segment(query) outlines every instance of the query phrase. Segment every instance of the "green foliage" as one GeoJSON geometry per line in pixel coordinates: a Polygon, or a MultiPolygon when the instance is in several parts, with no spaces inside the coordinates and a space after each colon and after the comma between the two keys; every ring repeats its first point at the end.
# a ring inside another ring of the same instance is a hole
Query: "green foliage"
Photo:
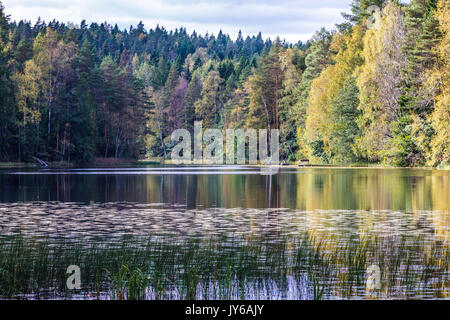
{"type": "MultiPolygon", "coordinates": [[[[351,24],[360,23],[370,15],[367,9],[371,6],[377,6],[382,9],[384,3],[388,1],[384,0],[353,0],[351,6],[351,14],[342,13],[342,16],[351,24]]],[[[341,28],[345,27],[344,23],[341,28]]]]}
{"type": "Polygon", "coordinates": [[[170,32],[160,27],[147,31],[142,23],[125,31],[105,23],[87,25],[84,20],[79,27],[54,21],[47,24],[39,19],[33,27],[28,21],[11,22],[0,4],[0,161],[29,161],[36,157],[51,161],[67,161],[86,166],[97,157],[138,158],[144,149],[147,156],[168,157],[171,148],[170,135],[174,129],[184,128],[192,132],[194,120],[203,120],[204,128],[229,128],[280,129],[281,160],[293,161],[306,158],[323,163],[349,163],[362,160],[384,161],[403,166],[422,165],[444,165],[449,162],[448,107],[448,9],[444,0],[413,0],[408,5],[395,1],[373,0],[353,0],[346,24],[338,25],[338,31],[319,30],[308,43],[289,44],[278,39],[264,41],[261,34],[244,38],[240,32],[235,42],[223,32],[213,35],[188,34],[184,27],[170,32]],[[366,28],[371,4],[383,8],[379,28],[366,28]]]}
{"type": "Polygon", "coordinates": [[[412,138],[411,131],[412,118],[408,115],[400,117],[397,121],[392,124],[392,131],[393,137],[391,145],[391,152],[389,156],[389,161],[396,165],[401,166],[407,166],[417,161],[414,157],[416,150],[414,142],[412,138]]]}
{"type": "Polygon", "coordinates": [[[333,158],[333,162],[340,163],[339,164],[356,162],[359,159],[356,153],[354,144],[357,137],[361,136],[361,131],[357,124],[357,119],[361,113],[358,109],[359,101],[359,91],[356,84],[355,78],[352,77],[345,82],[344,86],[331,104],[330,117],[330,122],[331,124],[330,135],[334,138],[330,140],[330,154],[333,158]]]}
{"type": "Polygon", "coordinates": [[[15,118],[16,113],[14,97],[12,76],[13,76],[12,67],[14,62],[13,57],[13,53],[8,45],[10,30],[8,19],[4,12],[4,8],[0,1],[0,159],[10,160],[14,159],[13,154],[16,149],[14,142],[17,141],[17,121],[15,118]]]}

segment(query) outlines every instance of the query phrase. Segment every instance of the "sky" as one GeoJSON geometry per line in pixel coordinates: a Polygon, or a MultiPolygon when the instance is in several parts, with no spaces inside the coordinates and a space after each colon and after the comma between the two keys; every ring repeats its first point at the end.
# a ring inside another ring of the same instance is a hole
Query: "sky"
{"type": "Polygon", "coordinates": [[[35,23],[38,17],[47,22],[54,19],[64,22],[70,22],[78,24],[85,18],[88,23],[95,22],[100,23],[106,21],[113,25],[117,23],[120,28],[127,28],[131,25],[135,26],[142,20],[147,30],[154,27],[158,24],[170,30],[184,26],[190,34],[194,30],[199,34],[212,33],[217,34],[220,29],[235,39],[240,29],[244,35],[255,35],[261,31],[264,38],[269,37],[275,39],[277,35],[293,44],[299,40],[305,41],[323,26],[329,29],[334,28],[335,24],[342,22],[341,12],[349,11],[351,0],[208,0],[108,0],[0,0],[5,7],[6,14],[10,15],[12,20],[18,21],[24,19],[35,23]]]}

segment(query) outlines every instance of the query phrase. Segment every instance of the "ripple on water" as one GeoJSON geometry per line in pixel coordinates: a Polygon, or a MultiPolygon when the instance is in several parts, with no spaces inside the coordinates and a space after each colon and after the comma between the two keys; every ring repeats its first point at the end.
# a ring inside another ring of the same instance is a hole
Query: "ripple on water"
{"type": "MultiPolygon", "coordinates": [[[[270,209],[224,208],[188,209],[183,205],[171,205],[160,203],[144,204],[125,202],[97,203],[86,204],[71,202],[38,202],[0,203],[0,235],[6,235],[19,232],[32,236],[73,238],[73,237],[114,239],[129,235],[144,235],[161,233],[179,235],[194,235],[213,236],[225,235],[237,238],[294,236],[306,232],[330,241],[335,238],[346,238],[357,235],[362,236],[373,234],[380,235],[422,235],[429,238],[440,237],[447,241],[448,233],[436,235],[434,224],[439,224],[441,229],[447,222],[443,217],[441,222],[438,217],[448,215],[446,213],[435,216],[433,211],[401,211],[379,210],[372,211],[354,210],[329,210],[299,211],[286,208],[270,209]]],[[[449,230],[448,225],[444,230],[449,230]]]]}

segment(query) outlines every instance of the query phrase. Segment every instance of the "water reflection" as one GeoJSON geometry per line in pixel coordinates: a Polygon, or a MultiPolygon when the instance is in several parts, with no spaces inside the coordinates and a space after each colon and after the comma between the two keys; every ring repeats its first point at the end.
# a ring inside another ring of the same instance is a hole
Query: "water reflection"
{"type": "Polygon", "coordinates": [[[9,235],[18,233],[46,238],[67,238],[80,239],[99,238],[107,240],[124,238],[129,235],[146,235],[150,234],[169,235],[179,238],[183,236],[216,237],[225,236],[236,240],[294,238],[299,234],[307,233],[319,240],[346,239],[356,236],[367,236],[371,234],[378,236],[416,235],[431,240],[436,237],[446,241],[448,237],[448,212],[418,211],[401,211],[379,210],[372,211],[354,210],[325,210],[303,211],[284,208],[273,209],[237,208],[228,208],[188,209],[182,205],[171,205],[162,203],[144,204],[123,202],[107,203],[93,203],[89,205],[67,202],[28,202],[24,203],[0,203],[0,234],[9,235]]]}
{"type": "MultiPolygon", "coordinates": [[[[276,276],[284,279],[282,286],[267,273],[253,282],[247,283],[249,289],[232,293],[232,297],[244,294],[248,297],[311,298],[311,275],[319,275],[327,288],[329,297],[365,297],[364,271],[369,264],[379,264],[386,284],[385,297],[448,297],[448,273],[443,272],[448,266],[448,236],[450,228],[450,172],[418,169],[326,169],[322,168],[282,169],[278,175],[261,176],[259,168],[231,166],[227,167],[203,167],[104,169],[4,171],[0,173],[0,238],[20,234],[28,238],[63,239],[73,244],[95,242],[115,245],[135,236],[161,236],[168,244],[174,239],[226,239],[235,241],[237,252],[248,254],[246,243],[278,243],[285,240],[282,249],[273,251],[276,261],[275,265],[258,255],[254,260],[265,267],[276,268],[276,276]],[[300,259],[292,254],[298,240],[306,236],[309,242],[307,254],[300,259]],[[261,290],[250,289],[260,280],[261,290]]],[[[215,254],[215,244],[210,253],[204,255],[205,268],[209,268],[211,254],[215,254]]],[[[197,298],[208,297],[208,290],[199,289],[197,298]]],[[[254,276],[254,272],[247,266],[245,276],[254,276]]],[[[162,260],[173,257],[171,247],[162,260]]],[[[213,281],[199,284],[215,288],[213,281]]],[[[228,269],[225,257],[221,262],[228,269]]],[[[96,255],[87,250],[85,255],[96,255]]],[[[165,269],[177,266],[164,265],[165,269]]],[[[29,284],[24,279],[24,289],[29,284]]]]}
{"type": "Polygon", "coordinates": [[[142,203],[159,203],[182,204],[190,208],[209,208],[213,207],[230,208],[287,208],[303,210],[340,210],[431,210],[450,211],[450,171],[410,169],[282,169],[279,174],[271,176],[261,176],[258,168],[244,167],[209,167],[197,169],[190,167],[173,169],[164,168],[106,169],[60,171],[56,170],[22,171],[12,171],[0,173],[0,202],[37,201],[90,202],[113,202],[122,201],[142,203]]]}

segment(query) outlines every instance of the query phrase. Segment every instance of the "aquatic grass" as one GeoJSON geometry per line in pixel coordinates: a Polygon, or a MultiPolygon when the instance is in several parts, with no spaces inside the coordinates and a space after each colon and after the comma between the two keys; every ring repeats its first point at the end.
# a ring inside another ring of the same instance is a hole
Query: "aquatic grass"
{"type": "Polygon", "coordinates": [[[65,299],[82,298],[105,299],[255,299],[286,299],[289,286],[291,297],[299,299],[317,299],[365,297],[366,269],[373,264],[380,266],[382,288],[378,293],[380,298],[444,298],[448,293],[448,249],[445,243],[438,241],[431,242],[416,236],[356,237],[333,246],[308,234],[304,234],[295,239],[261,240],[246,241],[222,238],[199,238],[178,239],[170,236],[160,237],[135,237],[113,242],[89,241],[83,243],[65,239],[33,239],[19,235],[0,238],[0,298],[39,299],[65,299]],[[77,264],[82,271],[82,290],[69,291],[66,287],[67,266],[77,264]]]}
{"type": "Polygon", "coordinates": [[[322,300],[324,296],[324,293],[325,287],[321,286],[319,282],[315,276],[313,276],[313,300],[322,300]]]}

